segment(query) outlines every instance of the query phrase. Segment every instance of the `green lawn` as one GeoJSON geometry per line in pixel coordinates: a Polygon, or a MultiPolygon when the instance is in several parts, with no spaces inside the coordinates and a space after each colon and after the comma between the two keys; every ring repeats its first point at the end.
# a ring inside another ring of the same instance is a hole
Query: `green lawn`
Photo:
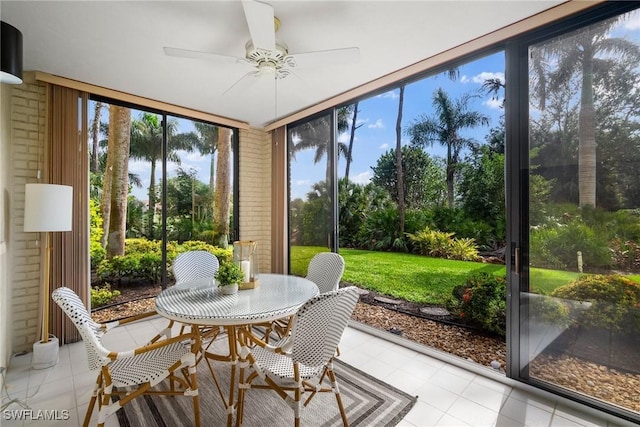
{"type": "MultiPolygon", "coordinates": [[[[468,276],[478,272],[485,272],[498,275],[505,275],[505,266],[499,265],[432,258],[412,254],[370,251],[350,249],[341,249],[340,254],[344,257],[346,265],[343,280],[361,287],[394,297],[419,303],[443,304],[449,297],[454,287],[463,283],[468,276]]],[[[554,289],[576,279],[580,274],[571,272],[532,268],[530,276],[532,290],[537,293],[550,293],[554,289]]],[[[320,247],[291,246],[291,273],[304,277],[309,260],[314,254],[328,249],[320,247]]],[[[632,280],[640,282],[640,275],[629,276],[632,280]]]]}

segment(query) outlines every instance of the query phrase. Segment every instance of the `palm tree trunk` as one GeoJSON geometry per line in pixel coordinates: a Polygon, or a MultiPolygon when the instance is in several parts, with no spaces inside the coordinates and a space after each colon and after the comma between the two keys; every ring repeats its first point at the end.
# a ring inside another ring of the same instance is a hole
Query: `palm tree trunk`
{"type": "Polygon", "coordinates": [[[228,245],[230,228],[229,224],[230,206],[231,180],[231,170],[230,165],[232,132],[229,128],[219,127],[218,152],[218,167],[216,173],[216,182],[214,202],[214,234],[218,241],[218,246],[226,248],[228,245]]]}
{"type": "Polygon", "coordinates": [[[352,152],[355,135],[357,118],[358,110],[358,102],[355,102],[354,109],[352,119],[350,137],[349,145],[346,160],[345,177],[348,181],[350,169],[350,165],[352,161],[352,152]]]}
{"type": "Polygon", "coordinates": [[[451,154],[452,147],[452,143],[448,142],[447,147],[447,154],[446,175],[447,197],[448,208],[454,208],[454,172],[455,168],[453,163],[452,152],[451,154]]]}
{"type": "Polygon", "coordinates": [[[585,58],[583,61],[583,71],[581,101],[579,116],[579,142],[578,165],[579,199],[579,205],[582,207],[588,205],[596,206],[596,154],[595,127],[595,114],[593,96],[593,64],[591,55],[585,54],[585,58]]]}
{"type": "Polygon", "coordinates": [[[92,150],[92,156],[91,171],[97,174],[99,167],[98,151],[100,120],[101,116],[102,104],[101,102],[96,102],[94,109],[94,115],[93,122],[91,128],[92,150]]]}
{"type": "Polygon", "coordinates": [[[107,257],[111,258],[116,255],[124,255],[125,245],[128,184],[128,168],[131,122],[130,109],[112,105],[110,111],[108,154],[105,181],[105,187],[103,191],[103,203],[109,204],[109,215],[104,218],[108,228],[106,244],[107,257]],[[108,193],[108,199],[104,200],[104,193],[108,193]]]}
{"type": "Polygon", "coordinates": [[[399,236],[404,236],[405,222],[405,207],[404,184],[404,175],[402,165],[401,134],[403,103],[405,85],[401,85],[400,88],[398,112],[396,126],[396,168],[397,174],[396,181],[398,197],[399,232],[399,236]]]}
{"type": "Polygon", "coordinates": [[[151,160],[151,171],[149,188],[148,193],[148,214],[147,212],[148,220],[148,239],[154,239],[154,225],[156,204],[155,191],[155,179],[156,165],[155,160],[151,160]]]}

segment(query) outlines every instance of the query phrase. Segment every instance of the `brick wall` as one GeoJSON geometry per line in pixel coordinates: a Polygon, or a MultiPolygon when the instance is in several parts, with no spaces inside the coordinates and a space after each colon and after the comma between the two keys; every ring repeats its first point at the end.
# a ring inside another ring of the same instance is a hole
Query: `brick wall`
{"type": "Polygon", "coordinates": [[[46,87],[44,83],[38,83],[25,76],[25,83],[13,88],[10,103],[11,107],[10,182],[10,249],[9,253],[12,270],[10,289],[10,306],[12,323],[11,352],[30,351],[33,343],[39,339],[39,307],[41,256],[41,250],[35,241],[40,237],[35,233],[26,233],[22,232],[24,209],[24,184],[37,181],[37,171],[43,169],[45,152],[44,146],[46,119],[46,87]]]}
{"type": "Polygon", "coordinates": [[[241,240],[254,240],[258,242],[259,271],[268,274],[271,270],[271,134],[258,129],[249,130],[240,130],[239,165],[239,173],[240,193],[239,204],[240,214],[239,219],[241,240]]]}

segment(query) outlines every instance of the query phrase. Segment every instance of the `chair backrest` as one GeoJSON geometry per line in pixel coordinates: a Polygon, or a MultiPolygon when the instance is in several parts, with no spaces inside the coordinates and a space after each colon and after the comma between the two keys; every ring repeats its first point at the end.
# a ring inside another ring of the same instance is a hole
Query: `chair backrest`
{"type": "Polygon", "coordinates": [[[327,252],[323,252],[315,255],[310,261],[306,278],[314,282],[318,287],[321,293],[337,290],[344,271],[345,265],[343,257],[337,253],[327,252]]]}
{"type": "Polygon", "coordinates": [[[108,362],[107,354],[110,352],[102,344],[100,338],[101,332],[100,325],[93,321],[89,313],[81,300],[74,291],[66,287],[62,287],[54,290],[52,294],[52,298],[60,307],[74,324],[80,333],[86,348],[89,367],[92,370],[98,369],[108,362]]]}
{"type": "Polygon", "coordinates": [[[291,335],[292,348],[291,352],[292,360],[313,367],[317,367],[325,364],[334,356],[342,335],[352,314],[359,297],[358,288],[351,286],[317,295],[301,306],[294,318],[291,335]]]}
{"type": "Polygon", "coordinates": [[[189,251],[178,254],[174,260],[172,268],[176,284],[187,281],[200,279],[213,278],[219,267],[219,262],[216,256],[207,251],[201,250],[189,251]]]}

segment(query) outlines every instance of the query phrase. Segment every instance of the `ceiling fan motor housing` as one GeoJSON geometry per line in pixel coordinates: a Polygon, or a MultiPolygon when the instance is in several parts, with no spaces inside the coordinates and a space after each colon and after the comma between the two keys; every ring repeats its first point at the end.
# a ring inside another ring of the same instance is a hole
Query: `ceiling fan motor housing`
{"type": "Polygon", "coordinates": [[[260,75],[267,74],[276,76],[274,77],[280,79],[289,75],[290,71],[285,68],[285,66],[292,66],[287,59],[288,49],[286,45],[280,41],[276,41],[276,49],[272,51],[270,50],[256,48],[250,39],[245,45],[246,53],[246,59],[255,65],[260,75]]]}

